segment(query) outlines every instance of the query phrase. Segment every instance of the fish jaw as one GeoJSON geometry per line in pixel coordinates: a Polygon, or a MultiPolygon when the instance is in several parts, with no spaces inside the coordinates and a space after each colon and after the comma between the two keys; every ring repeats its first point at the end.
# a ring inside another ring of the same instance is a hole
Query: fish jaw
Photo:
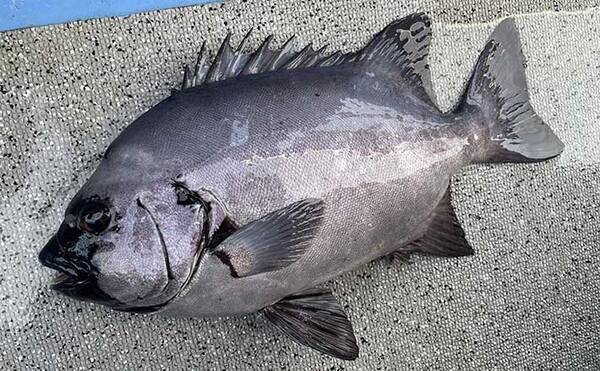
{"type": "Polygon", "coordinates": [[[79,300],[95,302],[108,305],[115,304],[119,304],[115,300],[100,290],[97,285],[94,271],[90,264],[80,259],[75,260],[62,257],[59,252],[62,248],[56,236],[53,236],[41,251],[37,257],[42,265],[57,271],[55,275],[51,277],[49,282],[50,288],[65,295],[79,300]]]}

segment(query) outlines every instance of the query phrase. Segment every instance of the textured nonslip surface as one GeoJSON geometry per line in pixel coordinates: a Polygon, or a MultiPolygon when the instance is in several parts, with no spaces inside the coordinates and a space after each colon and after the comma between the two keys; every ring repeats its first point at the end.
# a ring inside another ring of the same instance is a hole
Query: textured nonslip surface
{"type": "Polygon", "coordinates": [[[205,6],[134,16],[126,19],[94,21],[0,34],[0,368],[163,369],[246,369],[599,369],[600,365],[600,100],[600,10],[542,13],[517,17],[528,63],[527,73],[534,106],[567,145],[563,156],[549,162],[532,165],[483,165],[469,167],[454,178],[453,200],[468,237],[477,252],[473,257],[454,259],[418,257],[412,266],[381,260],[344,275],[330,284],[353,321],[362,352],[356,362],[343,362],[320,355],[281,336],[260,314],[242,318],[177,320],[113,312],[98,306],[72,301],[48,290],[46,283],[50,273],[39,265],[35,255],[59,224],[64,206],[94,168],[107,144],[131,120],[164,97],[181,81],[183,63],[190,63],[204,38],[213,51],[228,28],[239,38],[250,28],[255,27],[254,43],[273,31],[279,42],[296,32],[302,42],[331,43],[333,48],[354,49],[390,20],[417,10],[431,10],[434,17],[432,56],[433,81],[440,103],[447,109],[458,97],[492,24],[451,25],[445,22],[481,20],[518,12],[551,9],[572,10],[598,4],[572,1],[519,1],[503,7],[492,1],[408,1],[390,8],[389,1],[305,1],[294,4],[282,0],[265,3],[228,2],[225,6],[205,6]]]}

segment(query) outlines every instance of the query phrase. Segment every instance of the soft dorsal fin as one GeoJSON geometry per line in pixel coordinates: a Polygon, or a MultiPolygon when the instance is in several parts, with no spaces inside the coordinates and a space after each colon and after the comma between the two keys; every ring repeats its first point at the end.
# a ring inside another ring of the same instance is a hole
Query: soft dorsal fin
{"type": "Polygon", "coordinates": [[[367,46],[360,51],[356,57],[356,62],[365,63],[368,69],[376,73],[391,75],[398,80],[403,81],[409,86],[415,87],[415,93],[421,95],[421,98],[428,99],[434,104],[436,100],[431,81],[431,76],[428,61],[429,47],[431,39],[431,20],[425,13],[416,13],[392,22],[384,29],[373,37],[367,46]]]}
{"type": "Polygon", "coordinates": [[[272,35],[268,36],[256,50],[248,53],[243,51],[247,43],[252,29],[244,38],[235,50],[231,47],[229,35],[224,39],[214,60],[210,62],[204,44],[199,54],[195,68],[185,67],[182,89],[192,88],[204,84],[234,78],[240,75],[258,74],[283,69],[300,69],[312,67],[326,67],[348,63],[363,63],[369,70],[379,74],[384,73],[414,88],[416,94],[435,103],[427,59],[431,37],[430,20],[426,14],[417,13],[393,22],[382,31],[375,35],[365,48],[355,53],[344,53],[337,51],[329,55],[323,55],[326,46],[315,51],[311,43],[299,51],[294,51],[295,37],[291,37],[279,49],[271,49],[272,35]]]}

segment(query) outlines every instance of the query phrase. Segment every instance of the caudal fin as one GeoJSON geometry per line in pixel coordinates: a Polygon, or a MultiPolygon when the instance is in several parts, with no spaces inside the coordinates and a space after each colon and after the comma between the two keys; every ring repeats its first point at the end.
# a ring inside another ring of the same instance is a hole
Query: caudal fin
{"type": "Polygon", "coordinates": [[[564,146],[562,142],[535,112],[529,100],[523,56],[518,32],[513,19],[506,19],[498,25],[490,37],[478,61],[466,92],[458,108],[464,113],[473,113],[478,124],[482,126],[484,136],[478,160],[482,162],[533,162],[542,161],[559,155],[563,150],[564,146]]]}

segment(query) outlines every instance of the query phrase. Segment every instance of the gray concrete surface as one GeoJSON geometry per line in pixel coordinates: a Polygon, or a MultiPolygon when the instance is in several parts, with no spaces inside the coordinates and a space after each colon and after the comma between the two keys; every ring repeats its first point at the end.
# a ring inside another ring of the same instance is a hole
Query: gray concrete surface
{"type": "Polygon", "coordinates": [[[139,15],[123,19],[98,20],[0,34],[0,368],[147,369],[407,369],[494,369],[503,370],[530,369],[596,370],[600,368],[600,162],[600,9],[583,10],[599,4],[595,1],[518,1],[507,4],[490,0],[403,1],[305,1],[294,3],[283,1],[240,1],[139,15]],[[281,335],[260,315],[229,319],[172,320],[154,316],[117,313],[98,306],[72,301],[48,290],[46,283],[51,273],[37,264],[36,253],[59,224],[64,207],[97,163],[104,149],[123,127],[180,83],[183,64],[191,62],[204,38],[213,51],[228,29],[240,37],[253,26],[255,45],[268,33],[276,33],[278,42],[296,32],[302,42],[311,41],[346,50],[356,48],[390,20],[417,10],[430,10],[435,19],[431,71],[439,100],[446,109],[456,100],[492,25],[472,23],[522,12],[561,10],[517,17],[528,62],[527,73],[535,108],[567,145],[564,154],[551,162],[533,165],[485,165],[469,167],[455,177],[453,189],[458,214],[477,253],[474,257],[457,259],[418,257],[413,265],[400,265],[382,259],[331,282],[335,294],[347,308],[361,345],[361,357],[353,363],[334,360],[297,345],[281,335]]]}

